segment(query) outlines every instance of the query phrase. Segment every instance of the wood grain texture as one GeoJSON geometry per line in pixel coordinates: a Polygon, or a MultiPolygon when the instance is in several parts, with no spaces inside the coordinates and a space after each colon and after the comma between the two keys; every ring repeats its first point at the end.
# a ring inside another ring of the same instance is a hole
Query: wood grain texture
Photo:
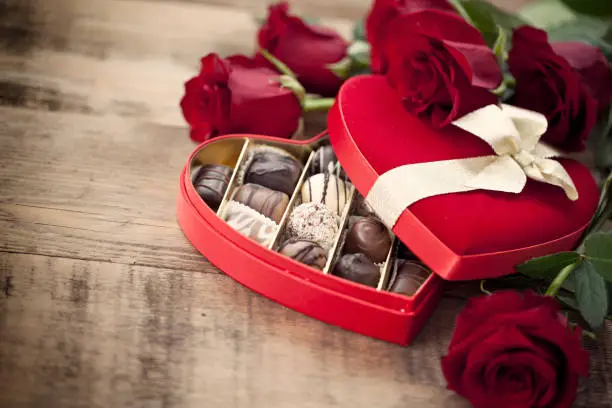
{"type": "MultiPolygon", "coordinates": [[[[451,335],[452,323],[468,289],[452,287],[413,347],[401,348],[331,327],[282,307],[242,287],[214,268],[188,244],[175,222],[174,211],[179,172],[192,148],[177,104],[184,80],[196,71],[199,57],[211,50],[225,54],[252,52],[256,16],[265,13],[266,0],[0,0],[0,297],[0,407],[88,408],[93,407],[235,408],[264,407],[468,407],[466,402],[446,390],[438,364],[451,335]]],[[[611,406],[612,327],[607,326],[599,343],[589,343],[593,364],[591,377],[583,384],[576,406],[594,408],[611,406]]],[[[300,13],[319,17],[348,37],[352,18],[364,15],[370,0],[293,0],[291,5],[300,13]]],[[[307,121],[307,134],[315,134],[325,122],[319,117],[307,121]]],[[[515,7],[518,2],[498,0],[505,7],[515,7]]]]}

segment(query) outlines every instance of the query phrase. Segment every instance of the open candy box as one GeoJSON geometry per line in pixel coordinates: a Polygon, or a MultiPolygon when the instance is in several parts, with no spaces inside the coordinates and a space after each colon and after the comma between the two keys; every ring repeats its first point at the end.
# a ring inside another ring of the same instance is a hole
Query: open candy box
{"type": "Polygon", "coordinates": [[[365,202],[337,161],[326,133],[308,141],[296,142],[272,138],[239,135],[218,138],[203,144],[193,153],[181,176],[181,191],[178,202],[178,220],[187,237],[201,253],[220,269],[249,288],[288,307],[328,323],[383,340],[406,345],[413,339],[437,304],[441,290],[441,280],[411,254],[380,221],[365,202]]]}
{"type": "MultiPolygon", "coordinates": [[[[530,179],[515,193],[478,188],[466,190],[462,180],[450,191],[442,191],[414,201],[410,196],[443,184],[465,174],[460,164],[454,173],[427,170],[445,163],[504,160],[516,170],[515,160],[496,155],[491,145],[458,125],[435,130],[407,113],[383,77],[365,75],[349,79],[343,86],[328,117],[328,132],[307,141],[296,141],[253,135],[235,135],[216,138],[201,144],[190,157],[181,177],[177,213],[178,221],[188,239],[214,265],[249,288],[288,307],[328,323],[383,340],[407,346],[418,333],[440,298],[443,280],[471,280],[497,277],[514,272],[514,266],[531,258],[574,249],[597,206],[599,191],[587,167],[570,159],[557,159],[574,183],[577,196],[570,201],[562,188],[530,179]]],[[[511,134],[513,123],[499,107],[490,106],[491,115],[502,115],[506,133],[511,134]]],[[[497,119],[487,116],[470,124],[477,127],[492,121],[497,125],[483,128],[498,131],[497,119]]]]}

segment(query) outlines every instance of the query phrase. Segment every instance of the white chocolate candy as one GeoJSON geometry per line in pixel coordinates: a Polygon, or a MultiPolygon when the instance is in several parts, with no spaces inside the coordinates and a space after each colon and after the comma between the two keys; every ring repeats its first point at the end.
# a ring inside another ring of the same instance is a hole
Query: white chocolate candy
{"type": "Polygon", "coordinates": [[[330,210],[339,215],[341,215],[348,200],[351,184],[330,173],[319,173],[309,178],[304,182],[301,191],[302,202],[312,202],[325,204],[330,210]]]}
{"type": "Polygon", "coordinates": [[[298,239],[309,240],[317,243],[327,251],[329,251],[333,245],[339,228],[339,218],[334,212],[330,210],[323,204],[311,202],[312,203],[304,203],[296,207],[291,213],[287,223],[287,231],[290,237],[298,239]]]}
{"type": "Polygon", "coordinates": [[[274,237],[277,230],[278,226],[274,221],[268,218],[249,207],[234,201],[227,202],[224,219],[229,225],[240,233],[258,242],[263,245],[268,245],[274,237]]]}

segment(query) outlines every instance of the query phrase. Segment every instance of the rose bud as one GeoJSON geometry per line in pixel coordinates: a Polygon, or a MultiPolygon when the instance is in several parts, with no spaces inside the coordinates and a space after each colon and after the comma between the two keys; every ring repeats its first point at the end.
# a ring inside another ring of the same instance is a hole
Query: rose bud
{"type": "Polygon", "coordinates": [[[589,93],[586,86],[582,83],[579,76],[564,57],[556,53],[549,43],[546,32],[529,26],[525,26],[514,30],[512,41],[513,45],[509,53],[508,63],[510,71],[516,80],[516,86],[510,104],[541,113],[547,117],[549,130],[542,136],[543,141],[568,152],[584,150],[584,143],[597,120],[597,102],[589,93]]]}
{"type": "Polygon", "coordinates": [[[558,302],[551,297],[537,295],[529,291],[522,295],[515,291],[499,291],[492,295],[470,299],[457,318],[455,330],[449,346],[448,354],[442,358],[442,369],[449,388],[468,399],[475,408],[529,408],[533,407],[552,408],[569,408],[575,399],[579,376],[587,376],[589,369],[589,354],[581,347],[581,331],[571,329],[561,312],[558,302]]]}
{"type": "Polygon", "coordinates": [[[553,42],[551,45],[554,52],[567,60],[569,64],[577,74],[588,93],[598,102],[598,111],[602,115],[608,108],[612,99],[612,71],[607,60],[599,48],[584,43],[576,42],[553,42]]]}
{"type": "Polygon", "coordinates": [[[450,123],[455,119],[484,106],[497,103],[497,97],[488,90],[497,88],[502,80],[502,73],[495,57],[478,30],[456,14],[437,10],[428,10],[401,15],[395,18],[390,22],[383,39],[381,56],[388,68],[386,76],[391,86],[396,89],[401,98],[405,109],[436,127],[441,127],[450,123]]]}
{"type": "Polygon", "coordinates": [[[365,24],[366,30],[366,37],[371,47],[371,68],[374,73],[384,73],[387,68],[381,59],[380,55],[385,32],[391,20],[400,15],[411,13],[428,9],[434,9],[445,10],[451,12],[455,11],[454,7],[446,0],[375,0],[366,18],[365,24]]]}
{"type": "Polygon", "coordinates": [[[288,138],[292,136],[298,127],[302,112],[300,101],[292,91],[280,86],[280,74],[244,56],[233,56],[223,59],[213,53],[201,59],[201,70],[199,74],[185,83],[185,93],[180,103],[183,115],[191,128],[191,138],[197,142],[202,142],[212,137],[230,133],[250,133],[288,138]]]}
{"type": "MultiPolygon", "coordinates": [[[[269,7],[269,14],[267,20],[258,32],[258,41],[259,47],[265,49],[289,67],[297,76],[298,81],[303,85],[307,92],[327,96],[335,96],[342,82],[341,78],[331,71],[330,66],[346,57],[348,43],[333,30],[319,26],[306,24],[302,19],[288,14],[289,6],[285,1],[269,7]]],[[[265,59],[258,53],[257,60],[265,59]]]]}

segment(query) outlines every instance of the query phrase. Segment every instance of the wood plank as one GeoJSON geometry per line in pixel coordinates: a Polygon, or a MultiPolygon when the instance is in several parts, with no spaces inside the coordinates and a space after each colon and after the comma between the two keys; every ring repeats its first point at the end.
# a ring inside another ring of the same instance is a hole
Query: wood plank
{"type": "Polygon", "coordinates": [[[246,289],[224,276],[163,269],[37,256],[0,254],[0,281],[11,275],[13,288],[10,296],[0,295],[0,406],[10,408],[43,405],[48,408],[128,406],[193,407],[302,407],[379,406],[460,407],[467,406],[450,393],[442,390],[443,379],[437,363],[450,331],[441,324],[443,315],[450,317],[460,301],[447,299],[446,306],[411,349],[394,346],[329,326],[286,309],[246,289]]]}

